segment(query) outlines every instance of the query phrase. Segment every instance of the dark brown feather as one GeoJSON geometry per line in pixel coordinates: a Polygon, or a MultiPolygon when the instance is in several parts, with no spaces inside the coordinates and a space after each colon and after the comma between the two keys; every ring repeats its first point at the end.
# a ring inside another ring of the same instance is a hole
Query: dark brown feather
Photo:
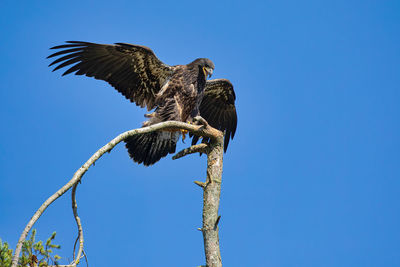
{"type": "Polygon", "coordinates": [[[173,71],[171,66],[165,64],[158,59],[151,49],[143,46],[120,43],[113,45],[107,45],[76,41],[68,41],[66,44],[53,47],[50,49],[64,49],[49,56],[48,58],[62,56],[50,64],[50,66],[58,64],[53,71],[71,65],[71,67],[65,71],[63,75],[75,72],[76,75],[84,75],[106,81],[110,84],[128,99],[133,102],[142,107],[147,106],[148,110],[155,107],[155,97],[157,93],[168,80],[171,76],[173,71]]]}
{"type": "MultiPolygon", "coordinates": [[[[210,80],[206,82],[206,86],[204,92],[204,96],[200,105],[200,114],[211,126],[224,132],[225,133],[224,142],[224,151],[226,152],[230,139],[234,137],[237,125],[237,116],[235,104],[235,100],[236,98],[233,86],[227,79],[216,79],[214,80],[210,80]]],[[[192,146],[198,142],[199,137],[193,135],[192,146]]],[[[209,140],[203,137],[203,142],[207,142],[209,140]]]]}
{"type": "MultiPolygon", "coordinates": [[[[55,66],[53,71],[66,67],[65,75],[72,73],[76,75],[84,75],[106,81],[129,100],[149,110],[155,108],[150,119],[142,125],[146,126],[168,120],[185,121],[192,116],[200,115],[207,120],[209,124],[225,133],[225,140],[224,150],[226,151],[230,139],[234,136],[237,123],[237,118],[235,106],[235,95],[232,84],[227,80],[222,79],[206,81],[205,67],[210,74],[214,68],[212,61],[205,58],[199,58],[186,65],[169,66],[160,61],[155,55],[151,49],[143,46],[120,43],[109,45],[75,41],[69,41],[65,44],[53,47],[60,50],[47,57],[55,59],[49,66],[55,66]]],[[[153,164],[170,153],[174,153],[179,136],[179,132],[155,132],[146,134],[133,136],[126,140],[126,146],[132,159],[147,166],[153,164]]],[[[193,136],[193,143],[198,142],[198,137],[193,136]]],[[[207,142],[209,138],[204,138],[202,142],[207,142]]]]}

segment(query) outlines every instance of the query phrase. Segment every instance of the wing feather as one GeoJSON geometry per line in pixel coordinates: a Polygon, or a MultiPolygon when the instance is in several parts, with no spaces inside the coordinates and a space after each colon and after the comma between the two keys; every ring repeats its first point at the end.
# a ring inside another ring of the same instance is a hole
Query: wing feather
{"type": "Polygon", "coordinates": [[[111,45],[77,41],[69,41],[65,44],[53,47],[50,49],[62,49],[50,55],[48,58],[52,58],[59,57],[48,66],[56,65],[53,71],[70,66],[62,75],[66,75],[75,72],[76,75],[84,75],[106,81],[129,100],[142,107],[146,106],[149,110],[155,107],[155,98],[157,93],[171,76],[173,71],[172,67],[161,62],[150,48],[143,46],[122,43],[118,43],[111,45]]]}
{"type": "MultiPolygon", "coordinates": [[[[235,104],[236,96],[232,85],[229,80],[223,79],[207,80],[203,99],[200,105],[200,114],[211,126],[225,132],[224,143],[224,151],[226,152],[230,139],[233,139],[237,126],[237,116],[235,104]]],[[[199,139],[197,136],[193,136],[192,145],[196,144],[199,139]]],[[[205,137],[202,142],[208,141],[205,137]]]]}

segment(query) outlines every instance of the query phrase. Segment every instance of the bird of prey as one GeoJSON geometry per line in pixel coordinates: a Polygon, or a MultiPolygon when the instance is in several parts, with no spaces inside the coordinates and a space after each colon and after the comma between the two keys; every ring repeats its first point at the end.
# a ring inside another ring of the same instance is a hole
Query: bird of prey
{"type": "MultiPolygon", "coordinates": [[[[229,142],[234,136],[237,124],[237,117],[235,105],[235,94],[232,84],[226,79],[207,80],[213,73],[214,65],[211,60],[204,58],[199,58],[188,64],[171,66],[164,63],[158,59],[150,48],[143,46],[124,43],[116,43],[112,45],[77,41],[69,41],[64,44],[50,48],[59,50],[47,57],[50,58],[59,57],[48,66],[56,65],[53,71],[69,66],[62,76],[67,74],[84,75],[106,81],[130,101],[141,107],[147,107],[148,111],[155,109],[152,113],[144,115],[149,119],[142,124],[145,126],[171,120],[186,122],[193,122],[193,118],[200,116],[206,120],[211,126],[225,132],[224,147],[225,153],[229,142]]],[[[181,134],[180,131],[159,131],[151,133],[133,136],[125,141],[130,157],[136,162],[148,166],[153,164],[169,154],[175,152],[177,142],[181,134]]],[[[199,138],[193,135],[192,144],[196,144],[199,138]]],[[[207,138],[202,140],[207,143],[207,138]]]]}

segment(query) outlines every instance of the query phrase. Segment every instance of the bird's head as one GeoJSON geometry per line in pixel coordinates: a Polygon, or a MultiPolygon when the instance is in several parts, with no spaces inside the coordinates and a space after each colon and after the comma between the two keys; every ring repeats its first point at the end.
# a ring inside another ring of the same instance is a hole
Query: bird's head
{"type": "Polygon", "coordinates": [[[205,78],[209,78],[212,76],[214,68],[215,68],[214,64],[210,59],[204,58],[199,58],[192,62],[192,64],[198,65],[201,70],[204,74],[205,78]]]}

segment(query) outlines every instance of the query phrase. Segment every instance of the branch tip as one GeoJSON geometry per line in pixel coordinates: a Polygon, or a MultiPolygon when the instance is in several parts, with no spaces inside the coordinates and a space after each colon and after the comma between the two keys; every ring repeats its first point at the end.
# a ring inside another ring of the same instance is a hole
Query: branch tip
{"type": "Polygon", "coordinates": [[[207,155],[208,149],[208,144],[202,143],[200,144],[191,146],[180,151],[171,158],[174,160],[175,160],[183,157],[190,154],[197,153],[206,153],[207,155]]]}
{"type": "Polygon", "coordinates": [[[196,181],[194,181],[194,183],[202,188],[204,188],[206,185],[204,182],[196,181]]]}

